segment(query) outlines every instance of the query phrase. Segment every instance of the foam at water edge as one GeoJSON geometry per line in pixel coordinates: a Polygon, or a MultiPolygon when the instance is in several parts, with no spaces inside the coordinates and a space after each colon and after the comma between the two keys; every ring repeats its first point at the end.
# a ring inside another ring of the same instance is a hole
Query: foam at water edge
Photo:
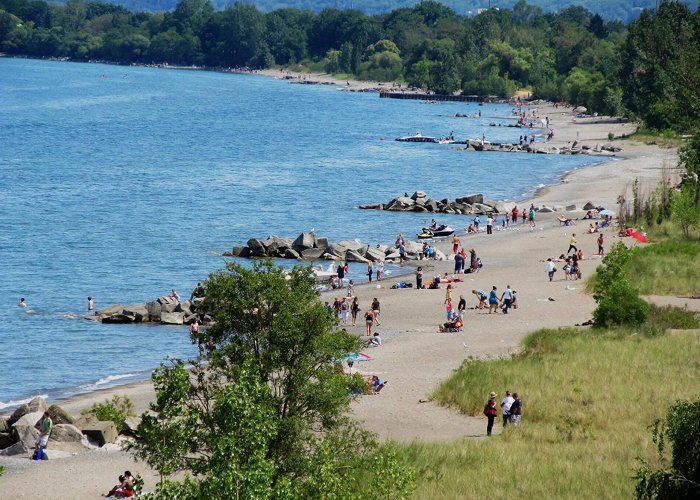
{"type": "Polygon", "coordinates": [[[48,394],[39,394],[23,399],[19,400],[15,400],[7,402],[0,402],[0,410],[9,409],[7,408],[17,407],[23,404],[28,404],[33,398],[39,397],[48,398],[48,394]]]}

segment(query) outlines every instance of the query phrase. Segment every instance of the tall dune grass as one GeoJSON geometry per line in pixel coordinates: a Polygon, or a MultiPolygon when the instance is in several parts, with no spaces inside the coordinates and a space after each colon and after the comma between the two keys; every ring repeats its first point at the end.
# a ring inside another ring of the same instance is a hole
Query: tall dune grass
{"type": "Polygon", "coordinates": [[[604,331],[561,329],[536,331],[526,339],[524,352],[510,359],[490,360],[466,360],[460,369],[436,390],[435,400],[469,414],[480,415],[488,392],[518,391],[523,400],[523,419],[520,428],[507,428],[503,434],[480,440],[462,440],[447,444],[426,444],[396,445],[397,452],[418,472],[416,498],[503,498],[516,496],[523,498],[631,498],[634,491],[633,472],[639,456],[654,463],[655,455],[648,427],[655,419],[663,417],[668,406],[678,399],[696,398],[700,385],[700,336],[696,333],[686,333],[674,336],[642,334],[626,330],[604,331]]]}
{"type": "Polygon", "coordinates": [[[700,242],[669,240],[634,250],[626,267],[628,277],[641,294],[657,294],[661,295],[674,294],[700,294],[700,242]]]}

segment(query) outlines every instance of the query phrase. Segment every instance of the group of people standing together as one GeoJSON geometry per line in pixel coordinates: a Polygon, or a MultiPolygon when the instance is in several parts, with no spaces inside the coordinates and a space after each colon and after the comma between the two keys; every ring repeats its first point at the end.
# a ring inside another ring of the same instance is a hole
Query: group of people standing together
{"type": "MultiPolygon", "coordinates": [[[[327,312],[334,317],[343,325],[347,325],[351,319],[352,326],[356,326],[357,318],[361,309],[358,297],[354,296],[352,297],[335,298],[333,304],[329,304],[329,302],[325,302],[325,307],[327,312]]],[[[375,297],[364,315],[365,319],[366,335],[372,337],[372,329],[375,325],[380,325],[379,318],[381,311],[381,305],[379,300],[375,297]]]]}
{"type": "MultiPolygon", "coordinates": [[[[506,391],[505,395],[500,404],[504,429],[509,422],[514,426],[518,426],[520,422],[523,407],[522,402],[517,393],[513,393],[506,391]]],[[[498,409],[496,405],[497,393],[491,392],[488,400],[484,408],[483,412],[487,419],[487,435],[491,436],[494,423],[498,415],[498,409]]]]}

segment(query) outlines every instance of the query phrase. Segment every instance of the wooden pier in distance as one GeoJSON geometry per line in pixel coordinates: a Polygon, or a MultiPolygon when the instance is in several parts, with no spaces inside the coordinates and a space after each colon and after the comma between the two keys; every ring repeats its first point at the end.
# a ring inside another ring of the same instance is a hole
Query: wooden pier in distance
{"type": "Polygon", "coordinates": [[[383,98],[416,100],[429,101],[443,101],[466,102],[475,102],[480,103],[485,101],[484,97],[477,95],[455,95],[437,94],[419,93],[409,92],[405,93],[399,92],[380,92],[378,97],[383,98]]]}

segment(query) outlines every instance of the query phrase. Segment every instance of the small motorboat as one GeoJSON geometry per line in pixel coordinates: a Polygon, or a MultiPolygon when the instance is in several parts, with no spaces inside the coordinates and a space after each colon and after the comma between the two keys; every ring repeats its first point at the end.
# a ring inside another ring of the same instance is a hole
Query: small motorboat
{"type": "Polygon", "coordinates": [[[435,228],[423,227],[421,232],[416,235],[420,239],[428,239],[433,238],[446,237],[450,236],[454,233],[454,229],[447,225],[441,225],[435,228]]]}
{"type": "Polygon", "coordinates": [[[397,138],[394,140],[401,142],[425,142],[434,143],[438,141],[435,137],[427,136],[423,136],[419,130],[414,135],[397,138]]]}

